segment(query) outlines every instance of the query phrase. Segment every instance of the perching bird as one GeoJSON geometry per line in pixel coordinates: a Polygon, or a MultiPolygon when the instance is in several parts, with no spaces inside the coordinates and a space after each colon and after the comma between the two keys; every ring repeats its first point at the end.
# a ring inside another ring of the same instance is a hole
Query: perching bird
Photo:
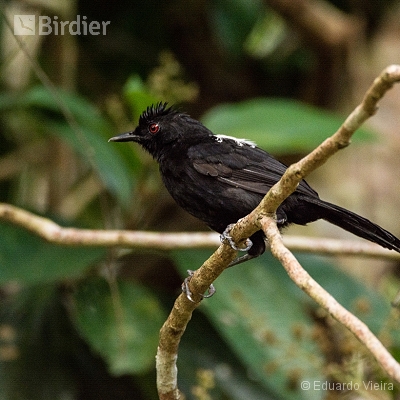
{"type": "MultiPolygon", "coordinates": [[[[287,167],[250,141],[214,134],[201,123],[187,115],[172,108],[168,108],[166,103],[160,103],[147,108],[140,117],[136,130],[111,138],[110,141],[123,142],[130,141],[137,142],[158,161],[163,182],[171,195],[178,204],[189,213],[203,221],[213,230],[223,233],[229,225],[250,213],[260,202],[269,189],[281,178],[287,167]]],[[[321,200],[316,192],[303,179],[295,190],[278,208],[276,213],[278,226],[282,228],[292,223],[302,225],[321,219],[325,220],[363,238],[400,253],[400,240],[389,232],[363,217],[341,207],[321,200]]],[[[253,244],[246,255],[232,262],[232,266],[260,255],[265,251],[264,235],[261,230],[250,237],[253,244]]]]}

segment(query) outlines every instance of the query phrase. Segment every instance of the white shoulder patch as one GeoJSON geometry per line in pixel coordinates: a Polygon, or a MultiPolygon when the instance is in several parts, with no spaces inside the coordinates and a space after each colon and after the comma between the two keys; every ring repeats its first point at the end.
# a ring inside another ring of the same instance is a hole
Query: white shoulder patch
{"type": "Polygon", "coordinates": [[[257,146],[255,142],[245,139],[240,139],[238,138],[225,135],[215,135],[216,139],[217,142],[221,142],[225,139],[233,140],[238,146],[248,145],[253,148],[257,146]]]}

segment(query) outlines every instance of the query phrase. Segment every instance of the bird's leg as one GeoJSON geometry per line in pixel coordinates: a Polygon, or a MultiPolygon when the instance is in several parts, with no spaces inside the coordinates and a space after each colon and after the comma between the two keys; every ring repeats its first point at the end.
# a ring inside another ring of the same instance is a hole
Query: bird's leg
{"type": "MultiPolygon", "coordinates": [[[[227,226],[227,227],[224,231],[220,236],[221,242],[227,241],[232,248],[237,251],[248,251],[253,245],[252,241],[248,238],[247,240],[246,238],[246,247],[244,248],[239,248],[235,242],[233,240],[229,233],[233,226],[233,224],[231,224],[227,226]]],[[[240,264],[249,260],[257,257],[258,255],[259,254],[255,255],[250,254],[246,254],[237,258],[231,262],[227,267],[231,267],[240,264]]]]}
{"type": "Polygon", "coordinates": [[[258,255],[252,255],[247,253],[247,254],[244,255],[237,258],[230,263],[227,267],[227,268],[238,265],[239,264],[243,263],[254,258],[258,257],[258,255]]]}
{"type": "MultiPolygon", "coordinates": [[[[237,251],[246,251],[250,250],[253,245],[252,241],[248,238],[246,241],[246,248],[239,248],[233,240],[229,233],[232,228],[235,225],[230,223],[224,231],[220,236],[221,242],[227,241],[232,248],[237,251]]],[[[192,293],[189,287],[189,283],[194,273],[195,272],[191,270],[187,270],[188,276],[182,284],[182,291],[190,301],[194,302],[192,297],[192,293]]],[[[258,257],[261,254],[248,254],[248,253],[232,261],[228,266],[229,267],[240,264],[251,259],[258,257]]],[[[208,289],[208,294],[199,294],[203,298],[208,298],[214,295],[214,293],[217,291],[212,283],[208,289]]]]}
{"type": "MultiPolygon", "coordinates": [[[[191,270],[187,270],[188,275],[189,275],[184,281],[182,284],[182,292],[186,294],[186,296],[191,302],[195,302],[192,298],[192,293],[189,287],[189,283],[191,279],[195,272],[191,270]]],[[[201,294],[199,295],[203,298],[208,298],[212,297],[216,290],[213,284],[212,283],[208,289],[208,294],[201,294]]]]}
{"type": "MultiPolygon", "coordinates": [[[[234,250],[241,251],[247,251],[251,248],[253,244],[250,239],[246,239],[246,248],[239,248],[233,240],[229,233],[232,228],[234,224],[230,224],[220,236],[221,242],[227,240],[229,244],[234,250]]],[[[189,276],[186,278],[182,284],[182,291],[190,301],[194,302],[192,297],[192,293],[189,287],[189,283],[194,273],[195,272],[191,270],[187,270],[189,276]]],[[[239,264],[246,261],[258,256],[247,254],[243,256],[236,259],[229,264],[228,267],[239,264]]],[[[199,294],[203,298],[207,298],[212,297],[216,290],[212,283],[208,289],[208,294],[199,294]]]]}
{"type": "Polygon", "coordinates": [[[233,240],[231,236],[230,237],[230,232],[234,224],[231,224],[227,226],[227,227],[224,231],[220,236],[221,243],[222,242],[227,241],[232,248],[233,249],[237,251],[247,251],[251,248],[253,244],[251,240],[250,239],[246,239],[246,247],[244,248],[239,248],[233,240]]]}

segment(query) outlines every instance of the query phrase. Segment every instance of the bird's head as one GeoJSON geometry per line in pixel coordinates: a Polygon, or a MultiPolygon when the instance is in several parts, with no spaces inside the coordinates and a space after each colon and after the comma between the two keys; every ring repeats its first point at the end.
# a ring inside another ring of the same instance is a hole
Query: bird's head
{"type": "Polygon", "coordinates": [[[111,138],[109,141],[122,142],[132,141],[140,144],[156,158],[160,152],[173,142],[184,141],[188,134],[200,134],[205,129],[208,135],[209,131],[204,126],[197,121],[171,107],[167,107],[167,103],[158,103],[158,104],[150,106],[141,114],[138,125],[134,130],[111,138]]]}

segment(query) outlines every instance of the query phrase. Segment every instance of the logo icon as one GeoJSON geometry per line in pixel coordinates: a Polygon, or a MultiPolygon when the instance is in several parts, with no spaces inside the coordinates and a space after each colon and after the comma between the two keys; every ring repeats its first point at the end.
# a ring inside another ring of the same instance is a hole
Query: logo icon
{"type": "Polygon", "coordinates": [[[35,35],[35,15],[14,15],[14,35],[35,35]]]}

